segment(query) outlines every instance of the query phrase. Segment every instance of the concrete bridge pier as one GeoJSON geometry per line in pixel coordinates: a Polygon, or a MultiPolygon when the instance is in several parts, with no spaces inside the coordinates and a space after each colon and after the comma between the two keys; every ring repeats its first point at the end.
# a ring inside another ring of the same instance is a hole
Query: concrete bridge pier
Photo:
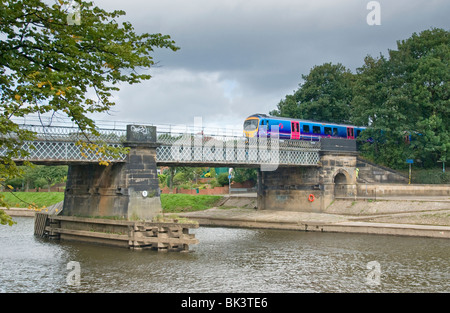
{"type": "Polygon", "coordinates": [[[124,162],[116,162],[106,166],[95,163],[71,164],[69,168],[62,216],[75,216],[105,218],[115,217],[130,220],[150,220],[156,215],[162,212],[156,164],[156,127],[127,125],[127,141],[123,144],[131,149],[124,162]]]}
{"type": "Polygon", "coordinates": [[[336,195],[356,195],[357,188],[356,183],[356,163],[357,153],[350,151],[335,151],[321,151],[320,156],[320,161],[317,166],[303,166],[279,167],[274,171],[258,171],[257,207],[261,210],[267,209],[274,210],[306,212],[321,212],[329,206],[333,201],[336,195]]]}
{"type": "Polygon", "coordinates": [[[334,201],[335,197],[343,195],[348,196],[357,196],[357,173],[356,169],[357,161],[357,153],[348,151],[338,152],[340,151],[325,151],[321,153],[321,158],[319,170],[319,182],[322,190],[321,201],[321,210],[325,209],[334,201]]]}

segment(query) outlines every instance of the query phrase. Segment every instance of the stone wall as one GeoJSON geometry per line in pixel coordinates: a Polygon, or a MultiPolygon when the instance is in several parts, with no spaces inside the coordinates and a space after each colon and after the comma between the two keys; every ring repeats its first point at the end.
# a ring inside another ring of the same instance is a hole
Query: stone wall
{"type": "Polygon", "coordinates": [[[284,168],[279,168],[275,171],[271,172],[260,172],[262,182],[263,186],[262,191],[262,197],[259,197],[258,206],[259,209],[281,210],[292,211],[320,211],[321,207],[321,203],[322,191],[319,184],[319,169],[316,167],[286,167],[284,168]],[[313,201],[309,201],[309,194],[314,196],[313,201]]]}
{"type": "Polygon", "coordinates": [[[292,211],[313,212],[322,212],[334,199],[335,192],[341,192],[347,194],[350,192],[356,192],[356,153],[350,152],[344,154],[337,151],[328,151],[321,153],[320,163],[314,167],[280,167],[276,170],[271,172],[265,172],[261,171],[258,178],[262,186],[258,191],[258,208],[263,209],[292,211]]]}
{"type": "Polygon", "coordinates": [[[403,184],[408,183],[408,178],[397,172],[393,170],[370,162],[359,158],[357,160],[357,167],[359,171],[358,183],[375,183],[392,184],[396,183],[399,184],[403,184]]]}
{"type": "Polygon", "coordinates": [[[412,185],[389,184],[369,184],[359,183],[357,186],[357,196],[360,197],[378,198],[387,197],[412,197],[410,198],[419,197],[450,197],[450,185],[418,185],[410,184],[412,185]]]}
{"type": "Polygon", "coordinates": [[[66,216],[87,216],[96,217],[100,216],[105,217],[113,216],[123,218],[127,218],[128,200],[128,192],[125,185],[121,182],[125,181],[124,170],[125,164],[121,163],[116,163],[106,167],[98,164],[73,164],[69,166],[67,183],[65,193],[63,210],[62,214],[66,216]]]}
{"type": "Polygon", "coordinates": [[[63,216],[108,217],[116,217],[135,220],[148,220],[161,212],[160,192],[158,182],[156,163],[156,133],[154,127],[146,126],[133,126],[134,128],[128,127],[126,146],[131,147],[125,162],[112,163],[108,166],[96,164],[70,164],[65,193],[63,216]]]}

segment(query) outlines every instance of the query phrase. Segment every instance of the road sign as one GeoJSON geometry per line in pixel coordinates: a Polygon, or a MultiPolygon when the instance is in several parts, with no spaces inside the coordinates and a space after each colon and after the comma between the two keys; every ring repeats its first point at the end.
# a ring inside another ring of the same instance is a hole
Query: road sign
{"type": "Polygon", "coordinates": [[[409,180],[408,184],[411,184],[411,180],[412,176],[411,171],[411,164],[415,163],[414,162],[414,160],[412,159],[406,159],[406,163],[409,164],[409,180]]]}

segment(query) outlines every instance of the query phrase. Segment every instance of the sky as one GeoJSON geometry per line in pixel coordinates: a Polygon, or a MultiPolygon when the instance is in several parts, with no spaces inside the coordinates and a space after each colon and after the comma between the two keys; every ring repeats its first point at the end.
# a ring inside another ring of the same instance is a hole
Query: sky
{"type": "Polygon", "coordinates": [[[203,126],[241,130],[244,119],[254,113],[267,113],[276,108],[280,100],[297,89],[302,80],[302,75],[307,75],[314,66],[330,62],[334,64],[341,63],[353,72],[362,65],[365,56],[387,55],[389,49],[395,49],[397,40],[407,39],[413,34],[433,27],[450,29],[450,0],[382,0],[378,1],[358,0],[141,0],[93,0],[96,5],[109,11],[120,9],[126,12],[125,20],[131,22],[138,33],[159,33],[170,35],[180,49],[176,52],[166,49],[155,50],[153,57],[158,65],[150,69],[151,79],[140,84],[118,86],[122,89],[113,95],[116,105],[108,114],[92,116],[98,120],[112,119],[124,122],[184,125],[194,125],[194,118],[201,119],[203,126]]]}

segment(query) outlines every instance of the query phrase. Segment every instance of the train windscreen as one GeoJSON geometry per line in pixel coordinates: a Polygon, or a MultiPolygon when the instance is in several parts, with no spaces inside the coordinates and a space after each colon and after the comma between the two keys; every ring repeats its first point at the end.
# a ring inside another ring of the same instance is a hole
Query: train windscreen
{"type": "Polygon", "coordinates": [[[258,127],[258,119],[249,119],[244,122],[244,130],[247,131],[255,131],[258,127]]]}

